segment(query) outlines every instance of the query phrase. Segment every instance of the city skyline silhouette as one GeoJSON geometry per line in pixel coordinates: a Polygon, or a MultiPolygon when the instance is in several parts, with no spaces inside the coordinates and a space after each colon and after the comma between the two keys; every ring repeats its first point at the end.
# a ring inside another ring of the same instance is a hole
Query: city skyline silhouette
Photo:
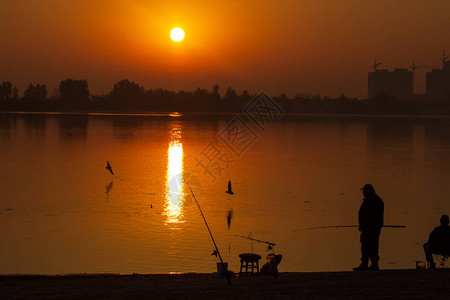
{"type": "MultiPolygon", "coordinates": [[[[409,68],[413,60],[417,66],[441,66],[440,56],[443,48],[450,52],[450,28],[446,12],[450,10],[450,2],[437,0],[408,2],[376,1],[304,1],[282,0],[277,5],[267,2],[249,1],[238,6],[222,0],[206,6],[202,1],[170,3],[155,1],[150,3],[117,0],[107,5],[101,1],[83,1],[59,3],[52,1],[22,1],[4,0],[0,23],[2,34],[0,64],[2,68],[0,82],[9,80],[23,92],[30,83],[46,83],[50,96],[63,78],[87,79],[92,94],[100,95],[111,90],[113,83],[124,78],[137,82],[147,89],[156,88],[187,91],[211,86],[217,83],[222,87],[231,86],[240,93],[245,89],[254,94],[263,91],[273,95],[285,93],[290,97],[300,94],[318,95],[336,98],[342,94],[351,98],[364,98],[367,94],[367,72],[371,71],[374,59],[384,63],[381,68],[409,68]],[[171,41],[169,33],[173,27],[183,27],[186,35],[185,39],[178,43],[171,41]]],[[[425,69],[419,68],[415,71],[417,93],[425,93],[425,69]]]]}

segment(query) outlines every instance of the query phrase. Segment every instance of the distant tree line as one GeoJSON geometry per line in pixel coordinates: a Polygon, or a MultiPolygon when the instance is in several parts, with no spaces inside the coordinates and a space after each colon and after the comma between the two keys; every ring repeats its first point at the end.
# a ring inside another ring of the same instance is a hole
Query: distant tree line
{"type": "Polygon", "coordinates": [[[0,101],[17,100],[18,98],[18,89],[14,86],[8,81],[4,81],[0,86],[0,101]]]}
{"type": "MultiPolygon", "coordinates": [[[[20,99],[18,95],[18,89],[9,81],[2,82],[0,86],[0,110],[9,111],[70,111],[113,112],[170,112],[174,111],[183,112],[239,112],[257,94],[252,94],[245,90],[240,94],[229,86],[221,96],[219,85],[214,85],[211,90],[201,88],[191,91],[173,91],[162,89],[146,89],[137,83],[126,79],[117,82],[109,93],[102,95],[91,95],[86,80],[65,79],[61,81],[55,94],[49,97],[46,84],[29,84],[20,99]]],[[[372,99],[365,99],[349,98],[342,95],[337,98],[322,97],[318,95],[310,95],[300,94],[290,98],[284,93],[278,96],[271,97],[283,107],[286,113],[325,114],[450,114],[450,100],[445,102],[433,102],[419,99],[411,100],[404,100],[391,97],[381,93],[372,99]]]]}

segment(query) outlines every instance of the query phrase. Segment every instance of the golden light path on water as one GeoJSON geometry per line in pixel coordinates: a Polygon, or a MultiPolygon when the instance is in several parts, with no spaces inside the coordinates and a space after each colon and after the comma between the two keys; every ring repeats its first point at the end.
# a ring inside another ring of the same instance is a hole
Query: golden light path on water
{"type": "Polygon", "coordinates": [[[167,153],[168,160],[167,162],[166,185],[166,201],[165,214],[167,217],[167,223],[181,223],[185,222],[183,219],[183,193],[184,195],[182,180],[183,182],[183,146],[181,142],[181,128],[172,128],[170,135],[170,141],[167,153]]]}

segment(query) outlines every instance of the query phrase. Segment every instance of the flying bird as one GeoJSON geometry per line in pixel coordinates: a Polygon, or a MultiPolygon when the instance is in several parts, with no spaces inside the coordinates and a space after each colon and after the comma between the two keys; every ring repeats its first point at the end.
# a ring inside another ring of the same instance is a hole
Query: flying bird
{"type": "Polygon", "coordinates": [[[112,168],[109,163],[109,161],[107,161],[107,164],[106,169],[108,169],[113,176],[114,174],[112,168]]]}
{"type": "Polygon", "coordinates": [[[231,180],[229,180],[228,185],[228,190],[225,192],[231,195],[233,195],[234,194],[232,190],[231,180]]]}

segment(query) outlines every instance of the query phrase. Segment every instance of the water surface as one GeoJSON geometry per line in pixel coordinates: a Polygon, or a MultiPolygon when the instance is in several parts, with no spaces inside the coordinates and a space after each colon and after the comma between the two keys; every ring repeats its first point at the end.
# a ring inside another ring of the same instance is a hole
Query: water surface
{"type": "MultiPolygon", "coordinates": [[[[407,229],[383,229],[380,242],[380,268],[413,268],[416,260],[425,260],[421,246],[444,213],[449,213],[450,175],[450,119],[443,118],[296,116],[268,122],[263,130],[246,121],[254,134],[253,138],[244,150],[237,153],[221,139],[235,115],[188,116],[148,115],[22,114],[0,114],[0,233],[2,240],[0,251],[0,274],[54,274],[111,272],[128,273],[214,272],[218,259],[211,255],[214,248],[198,208],[192,200],[188,186],[183,183],[188,177],[224,259],[235,272],[239,270],[239,253],[252,251],[252,242],[235,236],[252,234],[254,238],[276,243],[275,252],[283,254],[280,271],[321,271],[348,270],[359,264],[359,232],[352,229],[303,230],[315,226],[357,224],[357,214],[362,198],[360,187],[371,182],[385,203],[385,224],[406,225],[407,229]],[[216,165],[206,169],[198,163],[212,157],[211,141],[216,145],[216,165]],[[228,180],[232,180],[234,195],[226,194],[228,180]],[[105,169],[107,160],[113,168],[114,176],[105,169]],[[227,214],[232,210],[234,214],[228,229],[227,214]]],[[[268,254],[266,245],[254,242],[253,251],[264,257],[268,254]]]]}

